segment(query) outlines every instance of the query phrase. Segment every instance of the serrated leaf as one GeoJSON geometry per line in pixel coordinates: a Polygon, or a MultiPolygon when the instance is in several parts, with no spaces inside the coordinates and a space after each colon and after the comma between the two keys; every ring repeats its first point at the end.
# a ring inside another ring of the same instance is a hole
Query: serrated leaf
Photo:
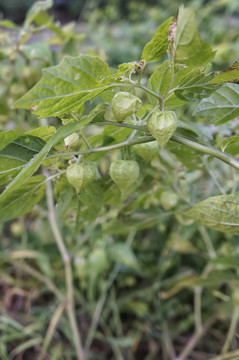
{"type": "Polygon", "coordinates": [[[43,76],[40,80],[34,87],[15,103],[15,108],[31,108],[35,114],[44,117],[57,116],[59,117],[67,113],[75,111],[85,102],[92,99],[110,87],[110,85],[105,85],[103,82],[106,77],[110,75],[110,72],[107,64],[96,56],[93,56],[84,54],[77,57],[66,56],[59,65],[47,68],[43,70],[43,76]]]}
{"type": "Polygon", "coordinates": [[[194,66],[196,67],[204,65],[210,62],[215,56],[215,51],[213,51],[209,43],[202,40],[198,32],[197,27],[195,15],[195,11],[191,8],[185,8],[181,6],[178,13],[177,22],[176,32],[174,45],[175,51],[175,59],[176,63],[180,63],[189,66],[194,66]]]}
{"type": "Polygon", "coordinates": [[[44,194],[45,184],[44,185],[45,177],[41,175],[37,175],[28,180],[21,188],[15,190],[11,193],[1,197],[0,202],[0,222],[5,222],[23,215],[27,213],[31,210],[34,205],[38,203],[44,194]]]}
{"type": "Polygon", "coordinates": [[[221,195],[212,197],[211,197],[199,203],[189,210],[184,213],[187,216],[200,223],[205,226],[209,227],[213,229],[231,234],[239,234],[239,201],[238,196],[232,195],[221,195]]]}
{"type": "Polygon", "coordinates": [[[34,156],[29,162],[25,164],[21,171],[12,181],[6,188],[2,194],[0,195],[0,199],[10,192],[15,190],[27,181],[35,172],[40,166],[43,161],[53,146],[58,142],[72,133],[81,129],[84,125],[88,123],[93,119],[95,115],[93,115],[88,117],[84,117],[78,122],[68,124],[59,128],[55,134],[51,138],[41,150],[41,151],[34,156]]]}
{"type": "Polygon", "coordinates": [[[169,41],[168,42],[169,26],[173,18],[171,17],[165,21],[162,25],[160,25],[152,39],[145,46],[143,50],[141,55],[141,59],[146,60],[146,62],[153,62],[161,60],[167,53],[169,41]]]}
{"type": "Polygon", "coordinates": [[[194,111],[193,115],[203,117],[210,118],[210,123],[214,123],[218,125],[226,122],[235,118],[239,115],[239,84],[226,84],[214,92],[211,96],[207,98],[202,100],[198,105],[194,111]]]}

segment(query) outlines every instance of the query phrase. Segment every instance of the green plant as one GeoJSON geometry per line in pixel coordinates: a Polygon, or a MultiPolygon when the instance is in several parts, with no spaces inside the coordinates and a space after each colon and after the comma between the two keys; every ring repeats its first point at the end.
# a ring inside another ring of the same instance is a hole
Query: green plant
{"type": "MultiPolygon", "coordinates": [[[[201,39],[197,31],[194,11],[180,6],[177,18],[169,18],[160,26],[151,40],[143,49],[140,61],[120,64],[117,70],[110,68],[100,57],[86,53],[79,56],[67,56],[57,65],[45,68],[39,82],[14,103],[17,109],[29,109],[39,118],[57,117],[63,124],[56,127],[42,126],[26,132],[15,130],[1,132],[1,185],[7,184],[0,197],[0,219],[2,224],[34,211],[44,224],[49,223],[64,264],[64,282],[58,290],[48,273],[49,264],[42,269],[44,276],[28,264],[16,263],[16,265],[44,283],[57,299],[57,305],[44,338],[36,332],[31,340],[35,346],[41,344],[41,359],[45,355],[57,326],[65,309],[69,320],[60,326],[67,340],[72,333],[76,359],[93,358],[92,343],[95,338],[101,339],[103,333],[117,358],[137,358],[132,349],[140,323],[145,324],[140,334],[141,338],[156,331],[160,345],[155,344],[155,355],[160,352],[166,360],[174,351],[169,335],[169,324],[176,322],[174,316],[184,318],[185,311],[171,298],[183,288],[193,291],[195,332],[177,359],[186,359],[202,336],[218,318],[221,312],[229,317],[227,307],[219,304],[220,310],[211,318],[209,309],[213,309],[215,299],[208,295],[204,304],[201,292],[209,287],[218,297],[232,299],[231,325],[222,350],[226,354],[232,344],[238,317],[237,293],[232,289],[238,286],[238,276],[231,271],[230,257],[225,260],[230,250],[223,248],[221,235],[214,235],[203,226],[226,233],[229,238],[238,234],[238,216],[237,175],[227,169],[239,169],[238,152],[237,118],[238,114],[239,72],[238,62],[218,72],[210,72],[210,63],[216,55],[209,44],[201,39]],[[147,157],[148,165],[137,156],[136,145],[155,144],[155,138],[164,148],[147,157]],[[92,319],[83,340],[77,317],[83,318],[84,314],[78,312],[75,303],[85,306],[92,319]],[[199,259],[200,251],[189,239],[200,236],[206,249],[207,264],[199,259]],[[125,337],[120,314],[133,314],[129,332],[125,337]],[[158,63],[148,78],[144,76],[148,63],[158,63]],[[68,141],[73,133],[79,147],[76,151],[68,141]],[[148,230],[148,235],[141,234],[143,241],[134,241],[138,232],[148,230]],[[227,295],[222,294],[220,286],[228,280],[227,295]],[[123,95],[123,105],[115,104],[118,94],[123,95]],[[208,184],[206,190],[198,191],[202,180],[208,184]],[[220,266],[224,266],[228,272],[221,277],[220,266]],[[191,122],[184,119],[183,111],[190,115],[191,122]],[[174,255],[183,266],[172,263],[174,255]],[[156,310],[157,318],[149,311],[150,306],[156,310]],[[183,263],[181,254],[191,254],[183,263]],[[218,244],[218,256],[214,247],[212,239],[218,244]],[[202,319],[202,307],[208,322],[202,319]],[[160,332],[157,331],[156,319],[160,325],[160,332]],[[96,173],[88,162],[98,168],[96,173]],[[44,220],[47,204],[48,219],[44,220]],[[142,289],[136,286],[140,278],[142,289]],[[67,241],[69,236],[78,241],[67,241]],[[173,214],[177,220],[171,223],[173,214]],[[116,300],[116,288],[120,296],[116,300]],[[117,288],[113,283],[118,278],[117,288]],[[152,328],[147,329],[148,320],[152,328]],[[165,240],[159,241],[158,234],[165,240]],[[131,294],[125,288],[133,289],[131,294]],[[73,287],[78,280],[78,288],[73,287]],[[152,285],[146,286],[149,280],[152,285]]],[[[173,337],[192,330],[192,321],[190,317],[175,327],[173,337]]],[[[37,259],[37,267],[44,265],[35,253],[28,253],[29,259],[37,259]]],[[[58,263],[56,269],[62,266],[52,249],[51,259],[58,263]]],[[[12,356],[22,349],[17,348],[12,356]]],[[[16,232],[17,225],[11,229],[16,232]]],[[[45,244],[49,248],[55,245],[45,244]]]]}

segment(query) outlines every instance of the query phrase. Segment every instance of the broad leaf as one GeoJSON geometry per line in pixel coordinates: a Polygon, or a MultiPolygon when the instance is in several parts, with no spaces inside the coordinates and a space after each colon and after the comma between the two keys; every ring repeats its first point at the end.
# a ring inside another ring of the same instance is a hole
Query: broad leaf
{"type": "Polygon", "coordinates": [[[155,34],[151,40],[145,46],[141,55],[141,59],[146,60],[146,62],[153,62],[161,60],[167,53],[169,41],[168,42],[169,26],[172,20],[172,17],[171,17],[165,21],[157,30],[155,34]]]}
{"type": "Polygon", "coordinates": [[[198,105],[193,114],[202,117],[210,118],[210,123],[221,124],[226,122],[235,118],[239,115],[239,84],[226,84],[214,92],[211,96],[207,98],[202,100],[198,105]]]}
{"type": "Polygon", "coordinates": [[[204,65],[210,62],[215,56],[215,51],[213,51],[209,43],[202,40],[198,32],[197,27],[194,10],[191,8],[184,8],[182,5],[179,9],[177,20],[176,34],[175,39],[174,46],[176,54],[175,55],[175,59],[176,63],[180,63],[189,66],[194,66],[196,67],[204,65]]]}
{"type": "Polygon", "coordinates": [[[221,195],[219,196],[211,197],[201,202],[196,205],[191,209],[185,212],[185,215],[200,223],[213,229],[231,234],[239,234],[239,201],[238,196],[232,195],[221,195]]]}
{"type": "Polygon", "coordinates": [[[96,116],[94,115],[88,117],[84,117],[81,121],[73,123],[68,124],[59,128],[58,130],[51,138],[41,150],[38,154],[37,154],[27,163],[26,163],[21,171],[6,188],[4,192],[0,195],[0,199],[10,192],[15,190],[27,181],[35,172],[40,166],[43,161],[53,146],[58,142],[72,133],[79,130],[92,120],[96,116]]]}
{"type": "Polygon", "coordinates": [[[0,222],[5,222],[23,215],[27,213],[31,210],[34,205],[38,203],[44,194],[45,184],[44,185],[45,177],[41,175],[37,175],[28,180],[25,184],[11,193],[4,196],[1,196],[0,201],[0,222]]]}
{"type": "MultiPolygon", "coordinates": [[[[162,96],[166,95],[164,103],[166,107],[178,106],[183,105],[185,101],[189,101],[206,97],[216,90],[217,86],[211,83],[212,78],[216,76],[215,74],[206,75],[207,68],[200,67],[198,68],[175,66],[174,71],[172,68],[172,64],[168,61],[166,61],[159,66],[149,79],[148,83],[148,87],[162,96]]],[[[156,105],[158,101],[152,95],[149,99],[156,105]]]]}
{"type": "Polygon", "coordinates": [[[17,175],[17,173],[21,170],[22,166],[26,163],[41,150],[45,143],[43,140],[38,137],[32,136],[31,134],[18,136],[22,133],[15,131],[8,131],[0,134],[0,138],[2,142],[2,147],[5,146],[0,152],[0,185],[10,181],[12,177],[17,175]]]}
{"type": "Polygon", "coordinates": [[[111,85],[105,85],[104,82],[105,77],[109,76],[110,72],[107,64],[96,56],[93,56],[84,54],[77,57],[66,56],[59,65],[47,68],[43,70],[43,76],[39,82],[27,93],[15,103],[15,108],[31,108],[35,114],[42,117],[59,116],[59,117],[70,112],[76,112],[85,101],[93,99],[103,91],[109,88],[111,85]]]}
{"type": "Polygon", "coordinates": [[[215,72],[216,77],[210,82],[213,84],[220,84],[228,82],[233,82],[238,83],[239,81],[239,61],[236,61],[229,67],[221,71],[219,71],[215,72]]]}

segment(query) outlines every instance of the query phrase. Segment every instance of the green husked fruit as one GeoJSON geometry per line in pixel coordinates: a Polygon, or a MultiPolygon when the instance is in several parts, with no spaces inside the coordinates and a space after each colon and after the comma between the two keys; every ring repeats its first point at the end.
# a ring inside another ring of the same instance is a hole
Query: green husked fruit
{"type": "Polygon", "coordinates": [[[173,208],[177,205],[179,199],[177,194],[173,192],[169,191],[165,191],[161,194],[160,198],[160,202],[164,209],[165,210],[167,211],[173,208]]]}
{"type": "Polygon", "coordinates": [[[76,163],[71,165],[67,168],[67,170],[66,174],[68,182],[76,189],[77,193],[78,193],[82,190],[88,185],[92,182],[93,182],[96,176],[96,173],[94,165],[88,164],[83,165],[81,164],[76,163]]]}
{"type": "Polygon", "coordinates": [[[110,175],[112,179],[117,185],[122,192],[126,189],[136,181],[139,175],[140,169],[139,171],[139,166],[137,162],[133,160],[119,160],[112,162],[110,168],[110,175]]]}
{"type": "Polygon", "coordinates": [[[76,133],[72,133],[72,134],[68,136],[64,139],[65,147],[67,148],[69,147],[73,149],[78,150],[80,145],[79,135],[76,133]]]}
{"type": "Polygon", "coordinates": [[[157,109],[149,116],[147,124],[148,128],[148,129],[152,135],[158,142],[162,149],[165,146],[175,131],[177,127],[177,116],[175,112],[171,111],[163,111],[163,112],[157,109]]]}
{"type": "Polygon", "coordinates": [[[112,102],[112,111],[116,120],[119,122],[123,122],[125,118],[136,113],[140,108],[142,104],[142,101],[137,97],[127,92],[119,92],[113,97],[112,102]]]}
{"type": "Polygon", "coordinates": [[[153,141],[151,142],[134,145],[133,148],[134,152],[141,157],[147,162],[148,162],[157,154],[158,150],[158,143],[157,141],[153,141]]]}

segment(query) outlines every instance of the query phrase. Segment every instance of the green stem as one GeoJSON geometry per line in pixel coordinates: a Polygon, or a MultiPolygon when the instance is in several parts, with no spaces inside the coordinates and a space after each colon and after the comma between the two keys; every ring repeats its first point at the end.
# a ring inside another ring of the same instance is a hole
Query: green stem
{"type": "MultiPolygon", "coordinates": [[[[171,141],[181,144],[200,152],[216,158],[226,163],[235,169],[239,170],[239,161],[228,154],[214,148],[210,146],[204,145],[184,137],[181,136],[181,135],[173,134],[170,140],[171,141]]],[[[69,152],[59,153],[52,155],[48,156],[47,159],[51,158],[60,157],[66,157],[83,154],[88,154],[108,151],[120,149],[123,147],[143,143],[150,142],[156,140],[150,135],[131,140],[127,140],[117,144],[96,148],[74,152],[69,152]]],[[[147,127],[135,125],[119,123],[115,122],[107,121],[97,122],[97,125],[108,125],[125,127],[129,128],[134,129],[148,133],[147,127]]],[[[96,124],[95,122],[91,124],[96,124]]]]}
{"type": "Polygon", "coordinates": [[[236,305],[232,314],[230,328],[227,335],[222,351],[222,355],[223,354],[227,353],[231,345],[233,339],[236,333],[237,325],[238,325],[239,315],[239,306],[237,305],[236,305]]]}
{"type": "MultiPolygon", "coordinates": [[[[71,264],[71,259],[66,247],[57,223],[52,189],[51,182],[47,180],[46,186],[46,190],[48,210],[48,217],[49,221],[55,240],[63,261],[65,270],[65,277],[67,296],[66,294],[67,304],[66,309],[73,337],[73,339],[78,360],[84,360],[84,353],[82,345],[81,337],[78,329],[75,311],[74,297],[73,286],[73,280],[71,264]]],[[[49,175],[46,169],[43,174],[48,178],[49,175]]]]}

